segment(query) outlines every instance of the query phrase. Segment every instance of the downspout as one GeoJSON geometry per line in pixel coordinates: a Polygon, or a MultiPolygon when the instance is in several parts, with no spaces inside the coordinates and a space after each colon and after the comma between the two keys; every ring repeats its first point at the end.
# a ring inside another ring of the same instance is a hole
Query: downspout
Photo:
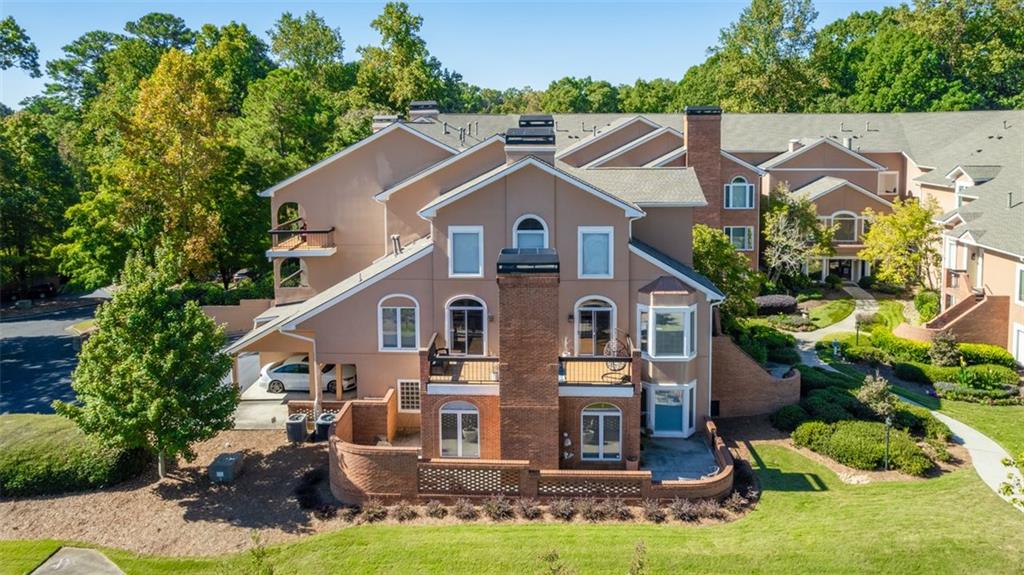
{"type": "Polygon", "coordinates": [[[317,359],[315,338],[308,337],[282,330],[278,331],[283,335],[311,343],[312,347],[310,361],[310,373],[313,379],[314,395],[313,415],[314,421],[321,414],[322,408],[322,390],[320,382],[320,368],[317,359]]]}
{"type": "Polygon", "coordinates": [[[708,367],[709,371],[708,376],[708,417],[710,420],[712,411],[711,407],[712,403],[713,379],[713,369],[712,365],[713,357],[713,343],[714,319],[714,308],[722,303],[725,300],[711,301],[709,307],[709,312],[708,351],[708,367]]]}

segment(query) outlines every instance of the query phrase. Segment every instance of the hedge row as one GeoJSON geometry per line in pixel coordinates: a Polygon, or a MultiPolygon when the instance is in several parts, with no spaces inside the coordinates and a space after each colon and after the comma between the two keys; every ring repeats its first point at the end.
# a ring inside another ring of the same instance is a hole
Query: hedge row
{"type": "Polygon", "coordinates": [[[1001,405],[1018,405],[1022,403],[1021,397],[1016,393],[1009,392],[1004,389],[978,389],[966,387],[954,382],[939,382],[934,385],[937,395],[944,399],[1001,405]]]}
{"type": "MultiPolygon", "coordinates": [[[[882,468],[884,464],[886,425],[871,421],[842,421],[830,424],[819,421],[809,421],[798,426],[791,436],[795,444],[825,455],[842,464],[856,469],[873,470],[882,468]]],[[[899,429],[893,429],[890,434],[890,466],[912,475],[921,476],[927,473],[933,467],[933,463],[907,432],[899,429]]]]}
{"type": "Polygon", "coordinates": [[[961,368],[975,381],[971,388],[997,389],[1005,386],[1013,386],[1019,384],[1019,377],[1015,370],[998,365],[970,365],[965,368],[957,367],[941,367],[919,362],[900,362],[893,365],[895,375],[901,379],[926,384],[934,384],[940,382],[951,382],[958,383],[961,376],[961,368]]]}
{"type": "Polygon", "coordinates": [[[806,396],[813,390],[830,388],[831,387],[838,387],[846,389],[854,389],[860,386],[861,382],[847,375],[837,372],[828,371],[819,367],[813,367],[801,364],[795,367],[801,372],[801,395],[806,396]]]}

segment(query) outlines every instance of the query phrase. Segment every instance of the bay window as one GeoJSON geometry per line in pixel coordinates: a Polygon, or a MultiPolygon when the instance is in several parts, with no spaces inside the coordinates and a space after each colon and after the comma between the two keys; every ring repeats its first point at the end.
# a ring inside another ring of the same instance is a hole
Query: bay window
{"type": "Polygon", "coordinates": [[[689,360],[696,356],[697,328],[696,306],[680,307],[650,307],[642,306],[641,321],[646,317],[647,327],[639,329],[640,339],[640,349],[653,359],[672,360],[689,360]]]}

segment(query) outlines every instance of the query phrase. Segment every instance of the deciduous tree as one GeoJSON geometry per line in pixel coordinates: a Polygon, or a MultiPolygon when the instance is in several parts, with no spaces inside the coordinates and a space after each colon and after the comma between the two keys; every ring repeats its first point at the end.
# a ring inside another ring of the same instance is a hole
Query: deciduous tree
{"type": "Polygon", "coordinates": [[[721,308],[722,314],[734,318],[750,314],[755,308],[753,297],[757,294],[758,288],[757,272],[752,270],[746,257],[737,251],[731,241],[722,230],[709,227],[703,224],[698,224],[693,227],[693,263],[696,270],[710,279],[727,297],[721,308]]]}
{"type": "Polygon", "coordinates": [[[762,255],[771,282],[790,281],[802,272],[803,265],[811,258],[833,254],[832,241],[835,229],[818,219],[816,207],[808,198],[794,197],[785,185],[781,185],[770,192],[768,206],[763,216],[762,229],[763,244],[762,255]]]}
{"type": "Polygon", "coordinates": [[[858,258],[875,262],[874,275],[881,281],[905,287],[927,285],[930,289],[934,287],[935,272],[941,264],[940,243],[941,227],[933,221],[939,210],[933,198],[922,204],[915,199],[895,200],[891,214],[877,213],[869,209],[864,212],[871,223],[870,228],[864,236],[864,247],[858,253],[858,258]]]}
{"type": "Polygon", "coordinates": [[[98,330],[84,345],[71,381],[78,400],[74,403],[54,402],[56,412],[71,419],[85,432],[112,444],[129,448],[145,448],[158,455],[160,477],[165,475],[165,460],[180,455],[187,460],[194,459],[193,445],[231,427],[238,398],[236,390],[222,381],[232,365],[230,358],[220,351],[226,340],[222,330],[193,302],[185,302],[173,288],[183,254],[164,251],[159,255],[156,268],[148,264],[146,258],[136,256],[129,259],[121,276],[120,287],[111,301],[102,305],[96,315],[98,330]]]}
{"type": "Polygon", "coordinates": [[[26,71],[32,77],[39,77],[41,74],[38,62],[38,49],[29,37],[25,30],[18,25],[12,16],[8,16],[0,20],[0,70],[5,70],[16,67],[26,71]]]}

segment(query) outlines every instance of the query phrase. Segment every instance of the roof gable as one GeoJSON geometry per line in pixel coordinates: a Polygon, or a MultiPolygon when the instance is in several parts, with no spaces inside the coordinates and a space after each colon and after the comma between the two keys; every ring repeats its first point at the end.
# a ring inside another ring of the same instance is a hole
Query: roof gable
{"type": "Polygon", "coordinates": [[[347,147],[312,166],[294,175],[257,194],[262,197],[273,197],[275,192],[327,166],[361,148],[386,136],[396,131],[404,131],[440,148],[454,156],[459,151],[419,131],[413,129],[400,122],[395,122],[358,142],[347,147]]]}
{"type": "Polygon", "coordinates": [[[804,197],[812,201],[819,199],[837,190],[848,188],[856,191],[888,207],[892,207],[892,203],[872,192],[860,186],[845,179],[831,176],[823,176],[792,192],[793,194],[804,197]]]}
{"type": "Polygon", "coordinates": [[[723,149],[721,152],[722,157],[723,157],[738,165],[751,171],[758,175],[763,175],[767,173],[766,171],[730,153],[723,149]]]}
{"type": "Polygon", "coordinates": [[[637,115],[630,118],[623,118],[606,129],[600,132],[582,139],[579,141],[563,149],[556,154],[556,158],[560,159],[566,157],[584,149],[597,142],[621,130],[638,122],[645,124],[656,130],[662,126],[641,115],[637,115]]]}
{"type": "Polygon", "coordinates": [[[646,215],[641,209],[632,203],[624,201],[576,177],[554,167],[532,156],[528,156],[510,165],[500,166],[443,194],[423,207],[418,213],[423,219],[429,219],[435,217],[438,210],[461,199],[466,196],[528,166],[536,167],[622,209],[627,217],[636,218],[646,215]]]}
{"type": "Polygon", "coordinates": [[[584,168],[600,167],[611,160],[658,138],[666,135],[670,135],[678,138],[681,145],[684,140],[682,133],[670,127],[661,127],[633,140],[582,166],[584,168]]]}
{"type": "Polygon", "coordinates": [[[476,153],[498,143],[504,144],[504,138],[500,135],[495,135],[473,146],[427,168],[399,182],[393,186],[380,192],[374,196],[377,201],[385,201],[393,194],[449,166],[462,161],[476,153]]]}
{"type": "Polygon", "coordinates": [[[725,300],[725,296],[712,281],[689,266],[684,264],[651,246],[636,239],[630,239],[629,246],[630,251],[706,295],[710,300],[717,301],[725,300]]]}
{"type": "MultiPolygon", "coordinates": [[[[788,151],[772,158],[760,165],[761,168],[768,171],[781,169],[785,169],[784,165],[814,149],[824,146],[830,146],[832,150],[837,150],[854,158],[869,168],[876,170],[885,170],[885,167],[829,138],[823,137],[809,141],[805,139],[800,140],[806,143],[799,148],[793,151],[788,151]]],[[[820,169],[827,169],[831,167],[824,167],[820,169]]]]}

